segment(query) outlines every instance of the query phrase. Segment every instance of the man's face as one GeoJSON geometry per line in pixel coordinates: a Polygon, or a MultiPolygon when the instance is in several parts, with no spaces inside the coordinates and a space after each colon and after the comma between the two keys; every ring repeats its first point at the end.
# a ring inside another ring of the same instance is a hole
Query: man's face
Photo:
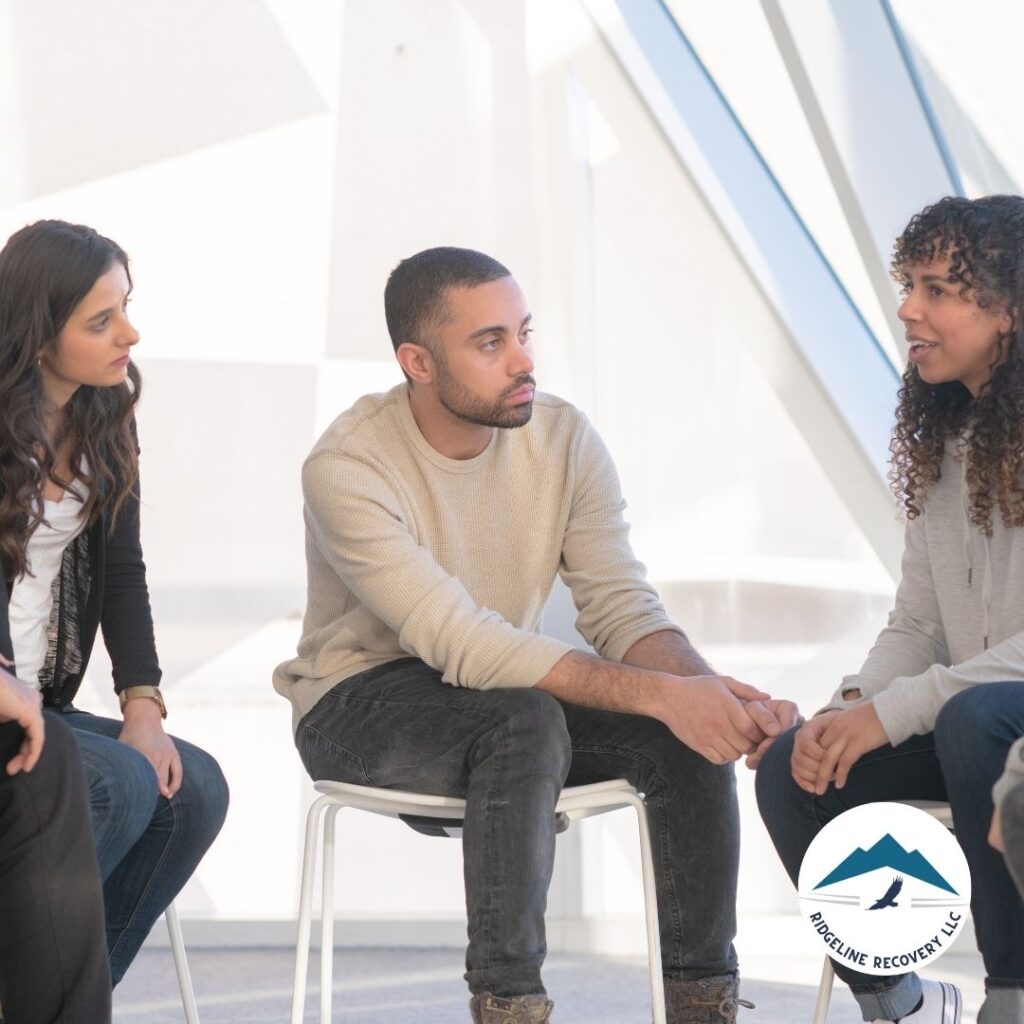
{"type": "Polygon", "coordinates": [[[508,277],[470,288],[453,288],[446,293],[447,319],[435,330],[430,350],[434,358],[436,392],[441,405],[453,415],[469,422],[491,427],[513,428],[525,425],[531,418],[535,384],[530,339],[532,330],[525,297],[513,277],[508,277]]]}

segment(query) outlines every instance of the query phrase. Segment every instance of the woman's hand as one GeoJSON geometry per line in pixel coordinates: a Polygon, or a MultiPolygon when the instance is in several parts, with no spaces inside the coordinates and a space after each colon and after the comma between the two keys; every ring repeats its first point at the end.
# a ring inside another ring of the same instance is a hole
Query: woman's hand
{"type": "Polygon", "coordinates": [[[815,780],[815,793],[823,795],[830,781],[834,781],[836,788],[841,789],[845,786],[850,770],[863,755],[890,742],[872,702],[868,701],[850,710],[839,712],[828,722],[818,742],[824,751],[815,780]]]}
{"type": "Polygon", "coordinates": [[[169,799],[180,789],[183,771],[180,757],[171,739],[164,733],[160,709],[155,701],[142,697],[127,701],[124,708],[124,724],[118,739],[145,756],[155,770],[161,795],[169,799]]]}
{"type": "Polygon", "coordinates": [[[805,792],[814,793],[819,768],[825,752],[821,744],[821,737],[829,723],[842,711],[829,711],[813,717],[805,722],[795,735],[791,764],[791,773],[794,780],[805,792]]]}

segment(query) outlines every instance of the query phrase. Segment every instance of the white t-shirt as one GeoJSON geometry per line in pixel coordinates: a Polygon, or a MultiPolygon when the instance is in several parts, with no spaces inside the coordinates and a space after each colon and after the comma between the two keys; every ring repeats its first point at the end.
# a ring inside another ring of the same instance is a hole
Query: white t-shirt
{"type": "Polygon", "coordinates": [[[60,570],[64,551],[83,528],[82,501],[66,491],[60,502],[44,501],[46,524],[38,526],[29,538],[27,553],[28,572],[20,579],[15,581],[9,605],[9,616],[14,655],[18,679],[39,689],[39,673],[45,662],[48,649],[48,631],[53,605],[52,585],[60,570]]]}

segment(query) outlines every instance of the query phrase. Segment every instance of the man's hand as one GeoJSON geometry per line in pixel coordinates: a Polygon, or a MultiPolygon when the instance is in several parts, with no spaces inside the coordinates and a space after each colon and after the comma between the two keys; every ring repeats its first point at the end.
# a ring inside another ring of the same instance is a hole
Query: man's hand
{"type": "Polygon", "coordinates": [[[671,730],[679,740],[716,765],[734,762],[747,753],[752,753],[766,737],[779,735],[781,728],[775,716],[763,703],[771,700],[770,695],[729,677],[708,675],[676,678],[666,690],[664,706],[658,716],[671,730]]]}
{"type": "MultiPolygon", "coordinates": [[[[18,753],[6,764],[6,773],[12,776],[21,771],[29,772],[34,768],[41,754],[44,741],[44,725],[41,706],[41,694],[0,667],[0,722],[16,721],[26,733],[18,753]]],[[[0,665],[12,665],[9,661],[0,654],[0,665]]]]}
{"type": "Polygon", "coordinates": [[[779,699],[766,700],[747,704],[748,712],[752,714],[759,713],[754,709],[758,707],[772,716],[779,727],[779,732],[771,733],[762,726],[766,735],[754,751],[747,756],[745,763],[748,769],[754,770],[758,767],[764,754],[778,736],[795,725],[802,723],[804,719],[800,716],[797,705],[791,701],[779,699]]]}
{"type": "Polygon", "coordinates": [[[795,737],[791,765],[791,773],[794,780],[805,792],[814,793],[819,768],[825,752],[820,742],[823,733],[831,720],[841,713],[837,710],[818,715],[805,722],[798,731],[795,737]]]}
{"type": "Polygon", "coordinates": [[[164,733],[160,710],[155,701],[141,697],[127,701],[124,710],[124,724],[118,739],[144,755],[155,770],[161,795],[169,799],[179,790],[183,775],[180,757],[171,739],[164,733]]]}
{"type": "Polygon", "coordinates": [[[836,788],[841,789],[845,786],[850,769],[863,755],[888,743],[888,739],[872,702],[868,701],[850,710],[839,712],[829,721],[821,735],[819,742],[824,752],[818,767],[814,791],[819,795],[823,795],[830,781],[834,781],[836,788]]]}

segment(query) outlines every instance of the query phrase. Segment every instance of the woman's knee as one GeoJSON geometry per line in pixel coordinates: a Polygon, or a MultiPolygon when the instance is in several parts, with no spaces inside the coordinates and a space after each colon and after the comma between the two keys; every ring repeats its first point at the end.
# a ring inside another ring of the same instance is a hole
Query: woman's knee
{"type": "Polygon", "coordinates": [[[791,764],[794,742],[798,727],[794,727],[777,738],[764,754],[757,769],[755,780],[755,792],[760,813],[767,826],[771,828],[779,817],[786,815],[786,809],[792,797],[802,794],[792,777],[791,764]]]}
{"type": "Polygon", "coordinates": [[[188,743],[174,739],[182,764],[182,783],[178,797],[179,804],[188,809],[202,829],[213,837],[218,833],[225,819],[229,802],[229,787],[217,760],[205,750],[188,743]]]}
{"type": "Polygon", "coordinates": [[[97,771],[97,766],[85,760],[85,768],[90,804],[93,814],[109,817],[120,829],[140,835],[152,819],[156,809],[159,795],[159,787],[156,773],[152,765],[141,753],[126,745],[121,745],[124,749],[118,751],[116,759],[105,763],[102,771],[97,771]]]}
{"type": "Polygon", "coordinates": [[[988,683],[973,686],[960,691],[944,704],[937,717],[934,732],[937,753],[940,758],[960,757],[968,763],[988,745],[1007,746],[1020,734],[1023,725],[1021,711],[1024,706],[1024,683],[988,683]]]}

